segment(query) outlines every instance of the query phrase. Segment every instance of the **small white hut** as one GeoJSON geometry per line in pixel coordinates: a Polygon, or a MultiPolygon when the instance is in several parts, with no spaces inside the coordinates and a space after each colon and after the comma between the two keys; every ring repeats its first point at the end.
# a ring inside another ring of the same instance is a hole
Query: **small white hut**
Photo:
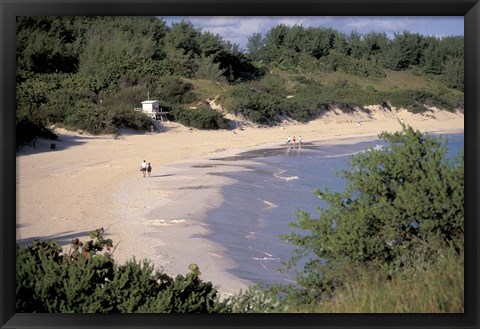
{"type": "Polygon", "coordinates": [[[142,106],[141,108],[136,108],[133,110],[139,111],[155,120],[166,121],[167,121],[167,116],[168,112],[164,111],[163,110],[161,106],[160,108],[159,102],[156,100],[149,100],[141,102],[142,106]]]}
{"type": "Polygon", "coordinates": [[[156,100],[149,100],[141,102],[142,106],[142,112],[147,114],[156,113],[160,112],[159,102],[156,100]]]}

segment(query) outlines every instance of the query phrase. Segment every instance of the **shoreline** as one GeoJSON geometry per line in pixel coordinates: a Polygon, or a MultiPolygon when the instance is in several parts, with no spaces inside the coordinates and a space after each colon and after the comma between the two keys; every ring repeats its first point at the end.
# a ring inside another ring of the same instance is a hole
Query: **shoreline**
{"type": "Polygon", "coordinates": [[[414,128],[426,133],[463,133],[463,116],[453,113],[440,113],[437,120],[425,119],[419,115],[401,113],[396,117],[365,122],[360,125],[346,115],[335,116],[336,122],[321,119],[305,124],[288,124],[282,131],[279,127],[259,128],[249,127],[234,134],[230,131],[198,131],[174,125],[166,133],[122,134],[116,139],[109,136],[91,136],[59,130],[59,141],[37,141],[37,149],[27,148],[17,153],[17,243],[28,244],[33,238],[56,239],[68,250],[72,238],[87,239],[90,231],[100,227],[105,227],[106,236],[114,241],[114,259],[120,264],[134,257],[138,261],[147,257],[158,271],[163,266],[165,273],[172,275],[188,273],[188,263],[197,263],[202,273],[201,279],[220,286],[220,291],[228,295],[245,289],[250,283],[235,277],[226,271],[236,265],[226,256],[224,247],[205,238],[210,228],[203,222],[207,212],[221,204],[220,188],[230,181],[220,173],[226,170],[238,170],[248,159],[241,159],[220,167],[210,166],[213,158],[237,156],[243,152],[258,152],[262,149],[283,148],[286,135],[302,135],[304,142],[319,145],[330,145],[348,140],[353,142],[376,139],[381,131],[397,131],[401,129],[397,119],[403,115],[408,124],[414,128]],[[143,159],[153,164],[152,178],[143,178],[138,168],[143,159]],[[56,150],[48,150],[51,142],[58,144],[56,150]]]}
{"type": "MultiPolygon", "coordinates": [[[[208,215],[210,211],[223,205],[224,199],[219,190],[237,181],[221,176],[225,172],[244,170],[257,158],[285,153],[285,146],[281,144],[271,144],[257,147],[239,152],[233,150],[216,153],[209,156],[164,165],[160,170],[166,173],[163,177],[168,177],[166,185],[159,188],[164,193],[173,189],[188,190],[189,196],[174,195],[175,202],[161,204],[156,206],[145,214],[143,224],[148,225],[153,230],[143,235],[158,244],[146,257],[164,269],[167,274],[172,275],[185,272],[189,263],[196,263],[202,272],[204,280],[220,285],[220,291],[226,295],[232,295],[246,289],[255,283],[237,277],[229,272],[241,265],[228,258],[227,246],[213,241],[211,237],[214,233],[215,228],[206,223],[208,215]],[[192,245],[185,245],[180,242],[191,238],[192,245]],[[170,236],[172,232],[180,243],[176,243],[170,236]],[[170,177],[177,175],[182,178],[174,180],[170,177]],[[214,174],[214,178],[207,177],[214,174]],[[185,179],[185,175],[192,179],[185,179]]],[[[320,141],[312,141],[303,145],[303,149],[344,144],[355,144],[361,142],[378,140],[378,136],[369,134],[360,136],[343,136],[320,141]]],[[[462,134],[462,130],[430,132],[434,134],[462,134]]]]}
{"type": "MultiPolygon", "coordinates": [[[[136,253],[137,260],[145,258],[151,261],[157,269],[161,269],[169,275],[174,276],[188,273],[188,265],[195,262],[200,268],[202,280],[209,281],[218,286],[223,294],[230,295],[246,289],[252,283],[238,278],[227,271],[237,265],[226,256],[226,247],[206,237],[212,233],[211,228],[205,222],[208,212],[213,209],[220,207],[224,200],[220,192],[223,187],[234,181],[221,175],[226,171],[237,170],[237,165],[233,166],[223,165],[219,166],[210,164],[211,160],[207,158],[203,158],[166,164],[157,169],[160,173],[149,178],[138,177],[131,179],[116,192],[116,196],[118,207],[116,211],[124,232],[131,232],[141,227],[140,237],[143,244],[147,244],[149,248],[143,248],[136,253]],[[131,200],[129,195],[143,189],[147,189],[149,195],[143,198],[143,206],[135,206],[136,200],[131,200]],[[160,176],[161,181],[153,179],[160,176]]],[[[123,238],[119,241],[126,241],[123,248],[132,250],[136,241],[123,238]]],[[[232,152],[221,152],[227,154],[232,152]]]]}

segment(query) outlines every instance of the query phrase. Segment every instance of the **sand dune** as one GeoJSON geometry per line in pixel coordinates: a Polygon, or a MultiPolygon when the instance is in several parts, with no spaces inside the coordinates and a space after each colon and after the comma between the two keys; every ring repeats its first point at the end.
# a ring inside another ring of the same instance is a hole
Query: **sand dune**
{"type": "Polygon", "coordinates": [[[56,149],[50,149],[51,141],[41,140],[36,142],[36,148],[28,147],[17,153],[17,242],[25,244],[36,238],[56,239],[67,248],[74,237],[86,238],[91,230],[103,226],[116,245],[113,257],[120,263],[133,257],[139,260],[147,258],[171,275],[188,273],[188,263],[197,263],[202,271],[202,279],[215,282],[226,295],[245,288],[250,284],[235,277],[228,270],[236,266],[225,255],[223,247],[202,237],[210,230],[201,218],[208,210],[219,206],[222,200],[218,188],[229,182],[217,172],[236,170],[235,166],[214,167],[209,165],[209,157],[228,156],[248,149],[282,145],[287,135],[302,136],[303,142],[334,143],[347,140],[358,141],[373,138],[383,131],[396,131],[401,128],[398,120],[424,132],[464,132],[463,114],[458,112],[451,113],[434,109],[426,114],[413,114],[403,110],[387,111],[378,107],[370,107],[370,113],[357,113],[350,115],[333,111],[319,119],[306,124],[285,122],[283,126],[265,128],[250,126],[234,131],[202,131],[189,129],[174,123],[162,123],[162,130],[166,132],[136,134],[125,131],[116,136],[93,136],[56,129],[60,140],[54,141],[56,149]],[[152,178],[143,178],[139,170],[140,163],[143,159],[153,164],[152,178]]]}

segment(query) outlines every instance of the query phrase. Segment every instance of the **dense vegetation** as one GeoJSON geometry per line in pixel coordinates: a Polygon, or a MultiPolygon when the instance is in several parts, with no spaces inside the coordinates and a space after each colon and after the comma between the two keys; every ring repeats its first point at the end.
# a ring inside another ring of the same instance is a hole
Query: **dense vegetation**
{"type": "Polygon", "coordinates": [[[361,109],[366,105],[382,104],[417,111],[425,111],[427,106],[436,106],[446,110],[463,109],[463,37],[452,36],[439,39],[406,32],[396,34],[391,40],[383,33],[358,34],[354,32],[347,35],[331,29],[278,25],[264,35],[256,33],[251,36],[246,50],[239,49],[238,45],[225,41],[218,35],[203,31],[184,21],[168,27],[162,19],[151,17],[73,17],[17,17],[17,141],[19,145],[29,142],[36,136],[51,137],[47,128],[53,124],[71,129],[81,129],[94,134],[115,132],[122,127],[146,131],[150,126],[148,118],[133,110],[149,95],[171,111],[171,119],[199,129],[224,129],[228,123],[222,117],[223,113],[211,109],[204,100],[217,98],[225,111],[242,115],[247,119],[260,124],[274,124],[284,115],[303,122],[321,116],[324,111],[336,105],[346,110],[361,109]]]}
{"type": "Polygon", "coordinates": [[[462,61],[464,52],[463,37],[448,37],[440,39],[407,32],[395,34],[390,40],[385,33],[372,32],[365,35],[353,32],[348,35],[328,28],[314,28],[310,27],[278,25],[270,30],[264,37],[257,33],[250,37],[248,45],[249,52],[254,60],[275,64],[285,69],[307,72],[318,71],[342,71],[354,75],[366,77],[370,76],[380,78],[385,76],[384,68],[398,71],[413,69],[418,73],[438,75],[440,79],[446,82],[449,87],[463,89],[463,76],[462,61]]]}
{"type": "Polygon", "coordinates": [[[65,254],[55,241],[34,241],[30,247],[17,248],[17,312],[80,313],[176,313],[223,312],[227,310],[226,304],[219,301],[218,291],[210,282],[204,283],[199,279],[200,271],[194,263],[190,265],[190,272],[185,276],[179,275],[174,278],[157,271],[146,261],[137,262],[134,258],[123,265],[116,264],[108,251],[112,246],[112,240],[103,238],[103,229],[98,229],[90,233],[91,240],[84,243],[77,240],[72,241],[72,251],[65,254]],[[102,253],[106,248],[107,252],[102,253]]]}
{"type": "Polygon", "coordinates": [[[439,138],[424,135],[404,125],[401,132],[380,134],[389,145],[382,149],[373,149],[352,157],[349,170],[337,173],[347,181],[347,188],[342,192],[331,193],[327,190],[318,190],[317,195],[328,207],[318,208],[319,216],[315,218],[300,210],[296,221],[292,225],[294,231],[283,239],[297,247],[294,257],[285,262],[286,268],[295,264],[301,264],[295,285],[254,286],[235,296],[220,300],[218,290],[209,282],[200,281],[198,267],[192,263],[191,273],[173,278],[153,270],[147,262],[139,263],[132,261],[120,266],[115,263],[109,254],[99,255],[103,248],[112,246],[112,241],[103,239],[103,229],[92,232],[92,240],[84,244],[74,239],[71,253],[65,253],[53,242],[48,243],[37,241],[28,247],[19,247],[17,253],[17,312],[326,312],[464,312],[463,292],[464,242],[464,159],[463,150],[451,160],[445,158],[446,146],[439,138]]]}

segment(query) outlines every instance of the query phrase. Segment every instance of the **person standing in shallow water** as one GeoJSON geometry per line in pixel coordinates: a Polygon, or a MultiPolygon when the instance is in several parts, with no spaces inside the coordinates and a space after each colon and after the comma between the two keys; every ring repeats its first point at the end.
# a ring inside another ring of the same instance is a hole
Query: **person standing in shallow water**
{"type": "Polygon", "coordinates": [[[150,163],[148,163],[147,167],[148,177],[151,177],[151,174],[152,168],[150,163]]]}
{"type": "Polygon", "coordinates": [[[143,175],[143,177],[146,177],[147,164],[145,160],[143,160],[142,164],[141,162],[141,167],[140,169],[143,175]]]}

